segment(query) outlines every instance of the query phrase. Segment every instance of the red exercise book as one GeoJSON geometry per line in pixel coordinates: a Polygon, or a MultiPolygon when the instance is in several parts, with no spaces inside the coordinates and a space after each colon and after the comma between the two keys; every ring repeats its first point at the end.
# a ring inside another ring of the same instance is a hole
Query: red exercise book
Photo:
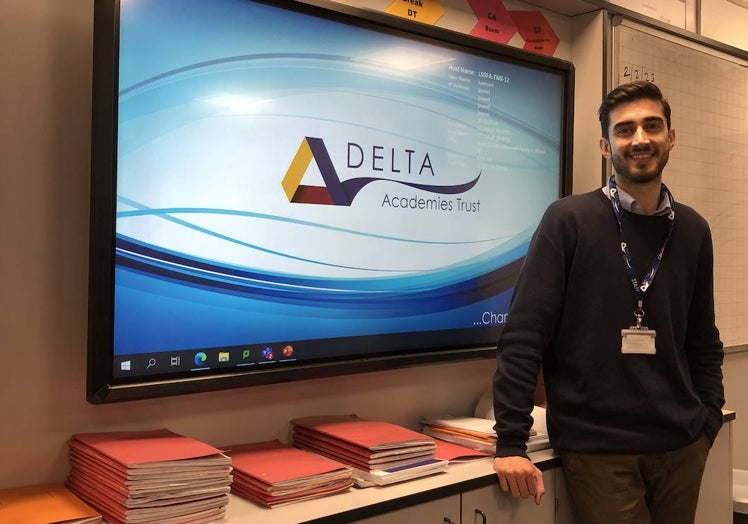
{"type": "Polygon", "coordinates": [[[431,445],[435,447],[434,439],[426,435],[389,422],[365,420],[354,414],[346,415],[316,416],[298,418],[291,421],[293,425],[308,429],[329,436],[357,447],[365,448],[371,451],[379,451],[401,447],[431,445]]]}

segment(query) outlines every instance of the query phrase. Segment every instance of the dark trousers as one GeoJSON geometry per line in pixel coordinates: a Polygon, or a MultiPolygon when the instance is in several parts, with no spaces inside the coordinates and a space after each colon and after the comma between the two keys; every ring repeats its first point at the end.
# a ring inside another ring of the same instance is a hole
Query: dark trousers
{"type": "Polygon", "coordinates": [[[568,491],[574,508],[582,524],[693,524],[705,464],[711,444],[705,435],[696,441],[680,449],[666,452],[635,455],[615,455],[560,452],[568,491]]]}

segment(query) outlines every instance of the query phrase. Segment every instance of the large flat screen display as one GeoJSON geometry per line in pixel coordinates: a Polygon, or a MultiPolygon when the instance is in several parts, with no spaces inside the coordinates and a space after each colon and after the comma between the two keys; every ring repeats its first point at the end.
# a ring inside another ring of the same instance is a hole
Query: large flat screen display
{"type": "Polygon", "coordinates": [[[508,310],[513,286],[534,229],[547,205],[564,193],[569,182],[572,68],[568,63],[375,12],[332,3],[236,0],[104,0],[95,2],[94,82],[88,400],[101,403],[319,377],[424,363],[491,356],[508,310]]]}

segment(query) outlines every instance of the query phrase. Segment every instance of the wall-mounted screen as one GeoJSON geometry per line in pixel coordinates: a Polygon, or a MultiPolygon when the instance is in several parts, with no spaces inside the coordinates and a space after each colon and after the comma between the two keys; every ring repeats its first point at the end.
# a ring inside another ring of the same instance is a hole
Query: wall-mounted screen
{"type": "Polygon", "coordinates": [[[491,355],[507,313],[513,286],[533,231],[548,204],[566,192],[569,179],[573,69],[569,63],[379,13],[334,3],[237,0],[102,0],[95,5],[88,400],[98,403],[204,391],[491,355]]]}

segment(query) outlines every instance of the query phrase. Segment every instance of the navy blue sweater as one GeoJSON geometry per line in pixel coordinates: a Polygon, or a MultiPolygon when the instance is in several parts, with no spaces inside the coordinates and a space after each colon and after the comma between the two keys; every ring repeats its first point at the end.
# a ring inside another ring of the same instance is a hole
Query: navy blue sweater
{"type": "MultiPolygon", "coordinates": [[[[532,240],[513,297],[510,312],[499,341],[494,389],[498,456],[524,456],[537,375],[542,366],[547,399],[547,419],[550,442],[553,449],[595,453],[643,453],[678,449],[706,433],[712,442],[721,426],[724,397],[721,367],[724,353],[714,318],[713,283],[713,254],[710,230],[705,220],[689,206],[676,203],[673,231],[659,269],[644,298],[644,325],[656,331],[656,354],[621,354],[621,330],[635,324],[636,297],[623,261],[616,219],[609,200],[601,190],[560,199],[548,208],[532,240]]],[[[664,241],[669,225],[666,216],[644,216],[623,211],[623,231],[640,281],[664,241]]]]}

